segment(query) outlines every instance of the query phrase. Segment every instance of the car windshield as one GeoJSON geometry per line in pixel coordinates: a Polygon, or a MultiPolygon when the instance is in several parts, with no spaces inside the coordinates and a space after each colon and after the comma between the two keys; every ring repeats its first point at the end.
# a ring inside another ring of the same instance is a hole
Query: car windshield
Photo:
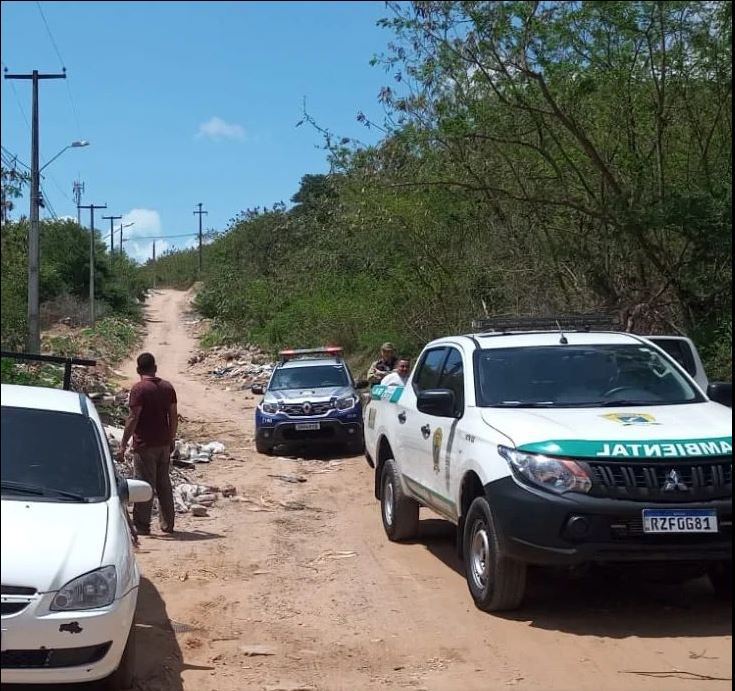
{"type": "Polygon", "coordinates": [[[478,351],[477,376],[477,398],[479,406],[500,407],[594,407],[636,405],[669,405],[704,401],[702,397],[676,368],[673,362],[644,344],[578,346],[570,345],[489,349],[478,351]]]}
{"type": "Polygon", "coordinates": [[[79,414],[2,406],[0,435],[2,496],[42,501],[100,501],[107,498],[106,472],[98,438],[92,420],[79,414]]]}
{"type": "Polygon", "coordinates": [[[340,365],[326,365],[282,368],[276,370],[271,380],[268,390],[273,391],[292,389],[309,389],[325,387],[342,387],[350,385],[350,381],[344,366],[340,365]]]}

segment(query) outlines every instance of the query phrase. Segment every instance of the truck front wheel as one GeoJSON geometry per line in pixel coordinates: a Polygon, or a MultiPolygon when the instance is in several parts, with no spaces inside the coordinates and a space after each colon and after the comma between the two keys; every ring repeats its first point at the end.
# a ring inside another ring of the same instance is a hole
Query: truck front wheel
{"type": "Polygon", "coordinates": [[[490,507],[485,497],[477,497],[470,506],[464,525],[463,548],[466,577],[471,594],[477,607],[488,612],[517,609],[523,600],[525,590],[527,566],[502,554],[490,507]]]}
{"type": "Polygon", "coordinates": [[[419,506],[417,502],[403,493],[396,464],[393,459],[387,459],[384,464],[382,473],[381,512],[385,532],[391,541],[400,541],[414,538],[418,530],[419,506]]]}

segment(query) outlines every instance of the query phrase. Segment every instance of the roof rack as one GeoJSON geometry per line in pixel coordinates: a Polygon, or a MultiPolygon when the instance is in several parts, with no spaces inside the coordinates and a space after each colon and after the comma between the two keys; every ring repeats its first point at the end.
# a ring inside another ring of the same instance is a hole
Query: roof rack
{"type": "Polygon", "coordinates": [[[302,349],[287,349],[279,352],[279,357],[282,363],[283,362],[301,357],[306,357],[310,356],[323,355],[339,357],[343,356],[343,348],[338,346],[329,346],[324,348],[302,349]]]}
{"type": "Polygon", "coordinates": [[[594,330],[613,330],[617,328],[616,321],[613,316],[599,313],[591,313],[587,314],[570,314],[544,317],[538,316],[515,316],[483,318],[472,321],[472,330],[477,333],[489,332],[504,333],[516,331],[557,330],[572,332],[588,332],[594,330]]]}
{"type": "Polygon", "coordinates": [[[46,355],[0,351],[0,357],[18,360],[23,360],[50,363],[64,365],[63,390],[70,390],[71,386],[71,374],[73,365],[80,366],[96,366],[96,360],[46,355]]]}

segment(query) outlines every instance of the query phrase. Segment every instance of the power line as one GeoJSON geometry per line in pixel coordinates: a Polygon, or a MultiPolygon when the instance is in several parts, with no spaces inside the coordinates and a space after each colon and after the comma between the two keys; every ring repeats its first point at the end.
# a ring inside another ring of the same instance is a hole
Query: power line
{"type": "MultiPolygon", "coordinates": [[[[30,124],[28,120],[27,116],[23,107],[17,91],[12,80],[11,80],[10,84],[15,97],[16,102],[20,110],[27,127],[30,132],[31,129],[30,124]]],[[[7,72],[8,68],[6,64],[2,61],[2,65],[5,72],[7,72]]]]}
{"type": "MultiPolygon", "coordinates": [[[[51,31],[40,3],[37,0],[36,4],[54,49],[60,61],[63,70],[65,71],[65,61],[61,55],[60,51],[51,31]]],[[[67,78],[66,82],[69,99],[77,128],[77,132],[81,139],[81,128],[75,103],[72,94],[69,81],[67,78]]]]}
{"type": "Polygon", "coordinates": [[[187,234],[173,235],[165,236],[167,235],[151,236],[134,236],[130,238],[131,241],[146,240],[160,240],[175,239],[187,237],[197,237],[199,233],[191,233],[187,234]]]}
{"type": "Polygon", "coordinates": [[[2,146],[2,151],[11,159],[15,162],[19,163],[29,171],[32,169],[20,159],[19,159],[17,155],[9,151],[6,147],[2,146]]]}
{"type": "Polygon", "coordinates": [[[39,183],[40,190],[43,201],[43,206],[51,216],[53,220],[58,220],[58,217],[42,185],[39,183]]]}
{"type": "Polygon", "coordinates": [[[54,49],[60,61],[62,68],[64,67],[64,61],[61,55],[55,40],[49,26],[40,4],[40,2],[36,2],[36,4],[54,49]]]}

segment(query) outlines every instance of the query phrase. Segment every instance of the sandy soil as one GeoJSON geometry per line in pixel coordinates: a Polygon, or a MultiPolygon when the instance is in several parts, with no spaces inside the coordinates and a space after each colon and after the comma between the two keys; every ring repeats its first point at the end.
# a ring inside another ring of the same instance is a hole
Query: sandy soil
{"type": "MultiPolygon", "coordinates": [[[[661,586],[603,572],[572,581],[543,571],[532,574],[527,602],[521,611],[500,617],[476,611],[468,593],[461,564],[455,556],[452,526],[425,511],[420,536],[413,544],[392,544],[384,536],[370,470],[363,457],[330,456],[305,460],[258,456],[252,443],[254,399],[249,392],[230,391],[187,373],[187,359],[197,345],[184,324],[189,295],[176,291],[158,291],[149,302],[146,348],[157,356],[160,374],[176,385],[187,438],[224,441],[231,458],[203,466],[198,478],[212,484],[234,483],[242,501],[220,500],[208,518],[180,517],[173,539],[157,534],[143,539],[138,559],[143,573],[138,616],[138,688],[147,691],[231,691],[247,689],[382,689],[481,690],[513,687],[544,690],[611,689],[730,689],[731,665],[731,611],[715,599],[704,579],[679,586],[661,586]],[[308,481],[294,485],[269,476],[299,475],[308,481]]],[[[122,371],[134,378],[134,364],[128,363],[122,371]]]]}

